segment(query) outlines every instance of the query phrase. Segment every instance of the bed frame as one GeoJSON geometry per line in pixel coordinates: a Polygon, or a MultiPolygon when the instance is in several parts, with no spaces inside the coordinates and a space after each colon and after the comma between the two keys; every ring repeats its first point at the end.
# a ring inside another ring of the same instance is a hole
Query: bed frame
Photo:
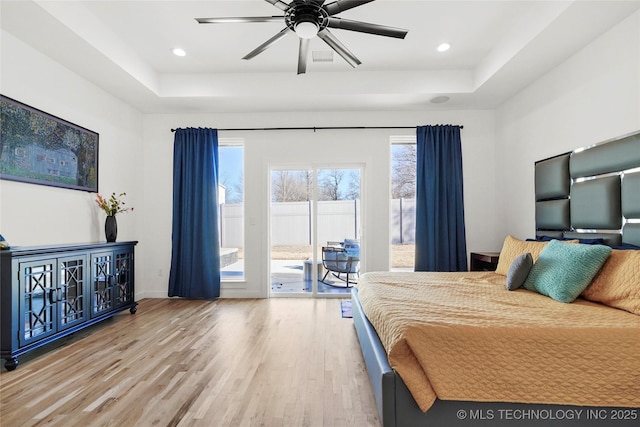
{"type": "MultiPolygon", "coordinates": [[[[536,162],[536,234],[560,237],[603,238],[606,244],[616,246],[622,244],[640,245],[640,131],[617,139],[536,162]]],[[[401,378],[389,365],[386,352],[375,330],[365,315],[358,297],[358,291],[354,288],[351,295],[353,319],[383,427],[476,426],[603,426],[637,426],[640,422],[640,408],[583,407],[579,406],[526,404],[520,403],[451,401],[437,400],[425,414],[421,411],[401,378]]]]}
{"type": "Polygon", "coordinates": [[[433,405],[426,413],[422,412],[399,375],[389,364],[386,353],[375,330],[364,313],[358,297],[358,290],[353,287],[351,296],[353,320],[383,427],[438,427],[442,426],[461,427],[491,427],[495,426],[516,427],[551,426],[556,427],[586,427],[637,426],[640,419],[640,408],[591,407],[497,402],[446,401],[437,399],[433,405]]]}

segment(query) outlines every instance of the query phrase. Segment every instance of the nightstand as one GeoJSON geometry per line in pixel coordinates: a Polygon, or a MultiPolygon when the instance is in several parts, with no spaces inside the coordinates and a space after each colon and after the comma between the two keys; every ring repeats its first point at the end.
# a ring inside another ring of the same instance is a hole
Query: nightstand
{"type": "Polygon", "coordinates": [[[470,271],[495,271],[498,263],[500,252],[472,252],[470,255],[470,271]]]}

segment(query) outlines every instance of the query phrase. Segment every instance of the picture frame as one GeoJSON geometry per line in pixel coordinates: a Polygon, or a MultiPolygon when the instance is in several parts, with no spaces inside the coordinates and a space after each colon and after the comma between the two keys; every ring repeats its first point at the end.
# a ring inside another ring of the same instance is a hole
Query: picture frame
{"type": "Polygon", "coordinates": [[[98,192],[98,161],[99,133],[90,130],[0,94],[0,179],[92,192],[98,192]]]}

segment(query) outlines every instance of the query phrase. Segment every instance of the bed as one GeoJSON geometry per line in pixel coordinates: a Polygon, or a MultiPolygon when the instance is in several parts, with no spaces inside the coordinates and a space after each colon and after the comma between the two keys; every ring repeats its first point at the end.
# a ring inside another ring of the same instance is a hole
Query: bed
{"type": "Polygon", "coordinates": [[[354,323],[380,415],[384,427],[419,426],[571,425],[582,426],[640,425],[640,238],[640,132],[585,149],[539,161],[535,163],[536,230],[531,242],[506,236],[496,272],[424,273],[400,272],[372,272],[361,275],[357,288],[351,291],[354,323]],[[530,258],[524,275],[518,270],[528,254],[530,258]],[[516,277],[523,286],[506,290],[516,277]]]}

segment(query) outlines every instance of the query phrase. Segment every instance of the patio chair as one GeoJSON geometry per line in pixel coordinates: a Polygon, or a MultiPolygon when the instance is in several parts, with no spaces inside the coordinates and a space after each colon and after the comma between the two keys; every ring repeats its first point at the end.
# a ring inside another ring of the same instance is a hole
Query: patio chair
{"type": "Polygon", "coordinates": [[[353,279],[353,275],[359,276],[359,243],[355,240],[346,240],[339,246],[328,246],[322,247],[322,261],[325,268],[327,270],[321,282],[331,286],[336,286],[333,282],[329,283],[324,281],[329,273],[340,280],[346,282],[346,287],[351,287],[349,283],[356,283],[353,279]],[[345,278],[340,276],[344,274],[345,278]]]}

